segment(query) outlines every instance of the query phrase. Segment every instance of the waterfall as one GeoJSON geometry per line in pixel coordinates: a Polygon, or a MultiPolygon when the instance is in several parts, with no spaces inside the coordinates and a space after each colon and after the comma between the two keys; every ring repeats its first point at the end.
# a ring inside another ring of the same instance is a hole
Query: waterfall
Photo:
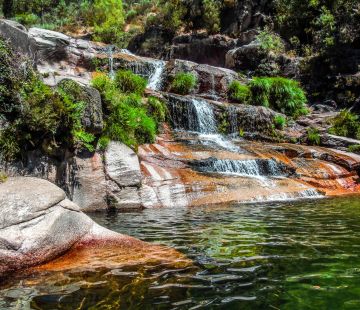
{"type": "Polygon", "coordinates": [[[165,67],[166,63],[163,61],[154,61],[153,66],[154,64],[154,71],[150,76],[147,87],[152,90],[158,91],[156,90],[161,90],[162,82],[162,77],[165,67]]]}
{"type": "Polygon", "coordinates": [[[216,146],[230,151],[239,152],[240,148],[235,145],[218,132],[218,126],[212,105],[207,102],[206,100],[194,98],[175,98],[169,97],[169,108],[174,127],[178,130],[183,130],[195,133],[197,133],[201,143],[208,146],[216,146]]]}
{"type": "Polygon", "coordinates": [[[217,132],[217,127],[216,120],[214,114],[213,108],[212,107],[208,102],[204,100],[192,99],[192,103],[195,109],[198,121],[198,132],[204,134],[216,134],[217,132]]]}
{"type": "Polygon", "coordinates": [[[109,76],[112,80],[113,79],[115,78],[114,65],[113,56],[115,47],[113,46],[109,46],[107,51],[109,59],[109,76]]]}
{"type": "Polygon", "coordinates": [[[219,160],[215,158],[211,158],[204,161],[199,161],[194,164],[196,169],[202,172],[213,173],[221,173],[225,174],[241,176],[262,177],[283,177],[289,175],[289,169],[283,164],[278,162],[273,159],[260,159],[238,160],[219,160]]]}
{"type": "Polygon", "coordinates": [[[239,133],[239,129],[238,122],[237,110],[236,107],[232,106],[229,106],[227,110],[228,112],[229,117],[230,129],[231,134],[236,135],[240,134],[239,133]]]}

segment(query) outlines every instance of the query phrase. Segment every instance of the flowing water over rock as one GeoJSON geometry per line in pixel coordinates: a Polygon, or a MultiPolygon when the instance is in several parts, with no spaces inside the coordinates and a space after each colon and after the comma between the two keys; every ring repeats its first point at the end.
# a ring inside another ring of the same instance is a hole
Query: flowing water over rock
{"type": "Polygon", "coordinates": [[[147,87],[152,90],[157,91],[161,90],[163,79],[163,73],[165,69],[166,63],[166,62],[160,60],[154,62],[154,71],[150,76],[147,87]]]}
{"type": "Polygon", "coordinates": [[[70,270],[66,271],[39,271],[35,274],[16,276],[1,285],[0,309],[28,309],[86,309],[191,309],[203,308],[230,309],[359,309],[360,259],[358,252],[360,241],[360,203],[357,198],[320,200],[315,207],[313,202],[278,203],[259,205],[220,205],[216,207],[164,209],[149,209],[139,213],[125,213],[109,215],[94,214],[93,218],[100,224],[117,231],[151,242],[173,247],[190,257],[195,263],[190,266],[177,268],[171,265],[146,263],[133,266],[70,270]]]}

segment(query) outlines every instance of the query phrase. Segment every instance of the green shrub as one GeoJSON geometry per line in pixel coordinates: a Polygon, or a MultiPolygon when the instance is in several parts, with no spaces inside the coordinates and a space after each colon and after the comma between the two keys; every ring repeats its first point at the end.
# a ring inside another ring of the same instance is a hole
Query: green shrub
{"type": "Polygon", "coordinates": [[[305,93],[302,89],[297,81],[280,77],[256,77],[250,82],[249,86],[251,91],[252,103],[256,105],[261,105],[266,107],[270,107],[289,116],[297,117],[307,113],[306,103],[307,101],[305,93]]]}
{"type": "Polygon", "coordinates": [[[314,145],[320,145],[321,141],[321,139],[320,134],[318,129],[311,127],[312,128],[308,128],[307,133],[307,140],[309,144],[314,145]]]}
{"type": "Polygon", "coordinates": [[[268,29],[265,29],[259,33],[256,38],[257,43],[259,43],[262,50],[267,53],[269,52],[273,52],[277,54],[283,53],[285,49],[284,43],[282,41],[281,37],[277,34],[273,32],[268,29]]]}
{"type": "Polygon", "coordinates": [[[127,87],[123,88],[118,87],[118,80],[112,81],[108,76],[99,76],[92,81],[92,85],[100,91],[104,103],[106,107],[108,116],[105,122],[105,129],[102,137],[99,143],[99,148],[104,148],[110,139],[113,140],[120,141],[131,147],[135,148],[140,144],[154,142],[157,130],[156,120],[149,114],[148,109],[144,104],[141,97],[137,94],[124,93],[123,91],[128,89],[127,87]]]}
{"type": "Polygon", "coordinates": [[[250,88],[246,85],[241,84],[239,81],[233,80],[235,81],[232,81],[228,88],[228,98],[234,101],[241,103],[248,103],[250,99],[251,95],[251,93],[250,88]]]}
{"type": "Polygon", "coordinates": [[[94,29],[95,33],[94,36],[94,40],[103,42],[108,43],[116,43],[123,32],[124,20],[124,14],[122,5],[122,1],[116,0],[95,0],[93,6],[93,17],[95,26],[94,29]]]}
{"type": "Polygon", "coordinates": [[[166,121],[167,113],[167,108],[165,103],[155,97],[149,97],[148,100],[148,112],[155,120],[158,125],[166,121]]]}
{"type": "Polygon", "coordinates": [[[360,153],[360,146],[359,144],[357,145],[352,145],[348,147],[348,150],[351,152],[356,153],[360,153]]]}
{"type": "Polygon", "coordinates": [[[118,89],[123,93],[132,93],[136,94],[141,95],[144,93],[147,83],[147,81],[143,78],[135,74],[131,71],[130,70],[126,71],[120,71],[116,72],[115,80],[115,84],[118,89]]]}
{"type": "Polygon", "coordinates": [[[197,79],[195,75],[191,73],[179,72],[181,73],[177,73],[170,87],[171,91],[178,94],[185,95],[190,93],[196,87],[197,83],[197,79]]]}
{"type": "Polygon", "coordinates": [[[284,116],[280,115],[276,115],[274,118],[274,124],[276,128],[282,130],[286,125],[286,118],[284,116]]]}
{"type": "Polygon", "coordinates": [[[220,2],[212,0],[203,0],[203,11],[204,9],[203,17],[204,23],[206,28],[210,34],[218,33],[220,30],[220,11],[221,7],[220,2]]]}
{"type": "Polygon", "coordinates": [[[18,14],[15,16],[15,20],[20,23],[26,26],[26,27],[30,27],[36,25],[38,22],[39,24],[39,17],[36,15],[32,13],[25,12],[25,13],[18,14]]]}
{"type": "Polygon", "coordinates": [[[359,117],[355,114],[352,113],[348,110],[343,110],[339,113],[340,114],[333,119],[332,120],[332,126],[329,131],[331,134],[358,139],[360,139],[360,126],[359,117]]]}

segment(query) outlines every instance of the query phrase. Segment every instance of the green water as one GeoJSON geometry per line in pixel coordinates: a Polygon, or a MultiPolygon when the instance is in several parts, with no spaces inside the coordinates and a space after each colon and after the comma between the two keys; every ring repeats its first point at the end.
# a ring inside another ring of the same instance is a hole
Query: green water
{"type": "Polygon", "coordinates": [[[360,309],[360,198],[321,200],[291,203],[276,203],[264,205],[236,205],[229,207],[161,209],[146,210],[142,212],[91,216],[99,223],[111,229],[154,243],[159,243],[176,248],[194,261],[195,266],[179,270],[172,269],[165,265],[139,266],[113,270],[104,269],[83,273],[74,272],[43,275],[45,283],[34,285],[24,285],[22,277],[13,279],[4,285],[0,295],[0,309],[15,307],[39,309],[360,309]]]}

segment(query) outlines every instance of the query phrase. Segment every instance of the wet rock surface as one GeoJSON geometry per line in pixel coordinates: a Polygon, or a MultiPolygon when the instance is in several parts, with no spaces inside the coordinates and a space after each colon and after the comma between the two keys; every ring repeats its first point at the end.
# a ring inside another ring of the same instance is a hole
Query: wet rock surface
{"type": "Polygon", "coordinates": [[[98,225],[89,217],[80,211],[78,206],[66,198],[65,194],[61,189],[47,181],[28,177],[12,178],[0,185],[0,277],[8,276],[9,272],[44,264],[55,259],[57,260],[39,268],[46,270],[72,269],[81,267],[86,268],[96,268],[103,267],[128,265],[148,261],[181,260],[186,263],[186,259],[175,251],[159,246],[150,245],[134,238],[110,231],[98,225]],[[169,255],[166,259],[162,258],[165,252],[169,255]],[[132,250],[137,255],[131,255],[132,250]]]}

